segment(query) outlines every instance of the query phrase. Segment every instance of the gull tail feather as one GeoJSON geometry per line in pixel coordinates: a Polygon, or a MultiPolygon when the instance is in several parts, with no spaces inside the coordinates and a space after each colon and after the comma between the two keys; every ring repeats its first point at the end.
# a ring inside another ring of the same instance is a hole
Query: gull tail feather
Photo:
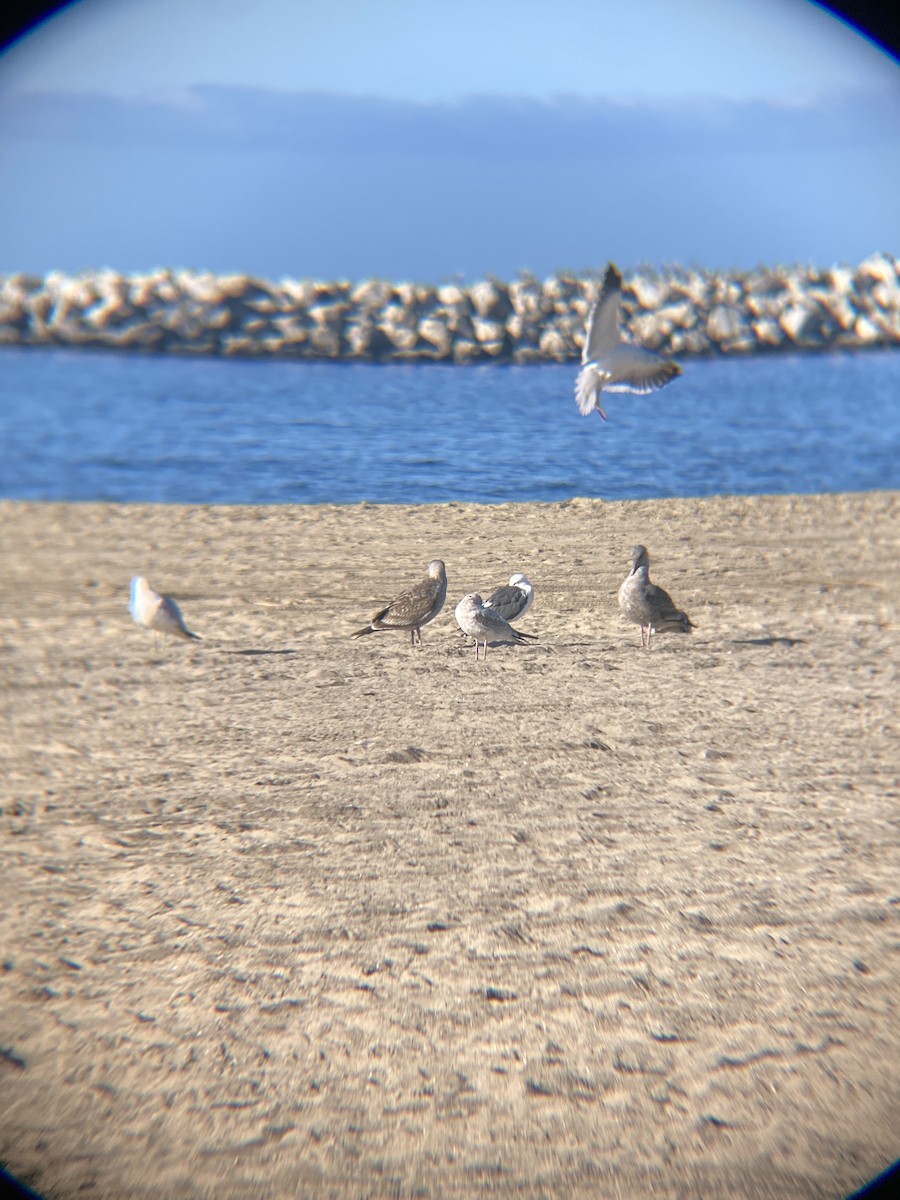
{"type": "Polygon", "coordinates": [[[593,368],[587,366],[579,374],[576,385],[576,400],[579,411],[585,416],[589,415],[594,408],[599,406],[598,402],[601,389],[601,382],[593,368]]]}

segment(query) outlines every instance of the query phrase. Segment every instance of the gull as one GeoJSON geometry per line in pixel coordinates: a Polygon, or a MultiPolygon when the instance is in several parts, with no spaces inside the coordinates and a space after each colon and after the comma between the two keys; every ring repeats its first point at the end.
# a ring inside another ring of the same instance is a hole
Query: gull
{"type": "Polygon", "coordinates": [[[602,391],[646,394],[664,386],[682,373],[679,365],[643,347],[625,342],[621,338],[619,319],[622,278],[617,268],[611,262],[607,267],[600,295],[594,302],[589,313],[581,368],[576,385],[576,397],[579,410],[585,417],[595,409],[603,420],[608,419],[598,400],[602,391]]]}
{"type": "Polygon", "coordinates": [[[436,558],[428,564],[426,578],[400,594],[373,616],[370,624],[350,635],[355,638],[381,630],[395,630],[410,631],[412,644],[421,643],[420,628],[437,617],[445,602],[447,587],[447,576],[444,562],[436,558]]]}
{"type": "Polygon", "coordinates": [[[638,545],[632,550],[633,564],[631,571],[619,589],[618,598],[620,610],[627,620],[641,625],[641,645],[649,649],[652,633],[672,630],[687,633],[695,627],[686,613],[677,609],[668,592],[649,581],[649,555],[644,545],[638,545]]]}
{"type": "Polygon", "coordinates": [[[132,578],[129,608],[134,621],[138,624],[152,630],[157,634],[165,634],[188,640],[202,640],[200,636],[188,629],[178,605],[171,597],[160,595],[151,588],[146,578],[139,576],[132,578]]]}
{"type": "Polygon", "coordinates": [[[534,587],[523,573],[515,573],[510,578],[508,584],[497,588],[484,603],[484,607],[491,609],[509,622],[525,615],[531,607],[534,597],[534,587]]]}
{"type": "Polygon", "coordinates": [[[474,638],[476,662],[478,658],[479,642],[483,643],[484,651],[482,657],[486,657],[488,639],[496,642],[513,642],[524,645],[528,639],[536,641],[536,635],[524,633],[515,629],[498,613],[485,605],[480,595],[475,592],[463,597],[456,606],[455,615],[458,625],[466,635],[474,638]]]}

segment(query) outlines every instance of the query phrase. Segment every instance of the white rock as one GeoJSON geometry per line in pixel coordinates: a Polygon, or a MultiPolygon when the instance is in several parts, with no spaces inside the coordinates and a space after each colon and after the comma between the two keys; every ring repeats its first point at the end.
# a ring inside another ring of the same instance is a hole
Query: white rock
{"type": "Polygon", "coordinates": [[[896,280],[890,281],[880,280],[873,285],[870,294],[872,299],[884,312],[894,312],[900,309],[900,287],[896,280]]]}
{"type": "Polygon", "coordinates": [[[214,304],[220,302],[222,294],[218,278],[210,272],[197,273],[192,271],[184,270],[176,273],[174,280],[176,284],[187,297],[197,302],[214,304]]]}
{"type": "Polygon", "coordinates": [[[826,274],[826,281],[834,292],[846,296],[854,290],[854,271],[848,267],[834,266],[826,274]]]}
{"type": "Polygon", "coordinates": [[[460,306],[469,307],[468,297],[461,287],[455,284],[447,284],[439,286],[436,290],[436,295],[439,303],[446,306],[460,306]]]}
{"type": "Polygon", "coordinates": [[[751,329],[758,345],[773,347],[782,345],[785,339],[785,334],[778,322],[770,317],[764,317],[751,322],[751,329]]]}
{"type": "Polygon", "coordinates": [[[315,305],[308,309],[308,314],[317,327],[335,331],[339,330],[343,324],[345,316],[350,306],[345,302],[339,300],[315,305]]]}
{"type": "Polygon", "coordinates": [[[421,320],[418,325],[418,333],[421,338],[432,345],[443,355],[449,355],[452,343],[451,335],[445,323],[434,317],[429,317],[421,320]]]}
{"type": "Polygon", "coordinates": [[[477,343],[468,339],[459,339],[454,341],[453,348],[453,361],[459,364],[464,364],[470,362],[475,361],[483,356],[483,350],[477,343]]]}
{"type": "Polygon", "coordinates": [[[505,316],[505,309],[508,305],[508,297],[502,295],[499,289],[493,282],[485,280],[473,284],[469,290],[469,294],[473,308],[479,317],[485,318],[505,316]]]}
{"type": "Polygon", "coordinates": [[[801,343],[806,339],[813,317],[809,308],[799,304],[794,304],[783,310],[778,319],[779,325],[787,336],[795,343],[801,343]]]}
{"type": "Polygon", "coordinates": [[[897,279],[897,265],[895,260],[886,254],[875,254],[863,261],[857,269],[857,278],[875,280],[887,284],[896,285],[897,279]]]}
{"type": "Polygon", "coordinates": [[[542,331],[539,341],[539,347],[542,354],[546,357],[561,361],[567,361],[570,356],[568,347],[565,339],[558,329],[550,325],[542,331]]]}
{"type": "Polygon", "coordinates": [[[657,350],[662,341],[664,336],[671,332],[671,326],[668,330],[662,331],[656,312],[646,312],[632,318],[629,324],[629,331],[634,340],[649,349],[657,350]]]}
{"type": "Polygon", "coordinates": [[[521,316],[532,317],[538,316],[542,310],[542,293],[539,284],[535,281],[514,281],[509,288],[509,296],[515,313],[521,316]]]}
{"type": "Polygon", "coordinates": [[[282,292],[296,305],[305,309],[316,302],[318,290],[318,284],[312,279],[296,280],[285,278],[281,282],[282,292]]]}
{"type": "Polygon", "coordinates": [[[718,305],[712,308],[706,321],[706,333],[711,340],[718,344],[738,338],[744,330],[743,314],[735,308],[723,305],[718,305]]]}
{"type": "Polygon", "coordinates": [[[416,330],[406,325],[391,325],[381,321],[378,326],[387,337],[395,348],[400,351],[410,351],[418,344],[418,334],[416,330]]]}
{"type": "Polygon", "coordinates": [[[350,300],[356,306],[364,310],[383,307],[390,301],[394,293],[393,284],[386,281],[373,279],[361,282],[351,291],[350,300]]]}
{"type": "Polygon", "coordinates": [[[485,319],[476,316],[472,318],[472,322],[476,337],[479,343],[484,344],[503,340],[505,328],[502,323],[485,319]]]}
{"type": "Polygon", "coordinates": [[[668,282],[648,279],[637,274],[630,280],[625,282],[624,289],[632,291],[639,306],[646,310],[655,310],[668,300],[669,288],[668,282]]]}
{"type": "Polygon", "coordinates": [[[818,302],[836,324],[845,332],[852,330],[858,315],[856,308],[850,301],[847,295],[842,292],[811,289],[810,298],[818,302]]]}
{"type": "Polygon", "coordinates": [[[873,344],[883,340],[883,335],[876,325],[868,316],[862,314],[857,317],[853,332],[858,341],[863,344],[873,344]]]}
{"type": "Polygon", "coordinates": [[[669,333],[673,328],[690,329],[696,322],[696,313],[692,305],[686,299],[679,302],[667,304],[657,310],[656,317],[660,324],[660,329],[666,329],[669,333]]]}

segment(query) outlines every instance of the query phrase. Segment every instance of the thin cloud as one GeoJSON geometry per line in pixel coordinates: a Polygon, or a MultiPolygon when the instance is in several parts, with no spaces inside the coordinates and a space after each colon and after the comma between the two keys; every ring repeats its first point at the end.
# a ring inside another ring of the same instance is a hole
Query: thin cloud
{"type": "Polygon", "coordinates": [[[638,159],[650,153],[775,152],[900,144],[900,91],[826,97],[803,105],[701,98],[660,103],[617,103],[606,99],[563,96],[550,100],[481,95],[453,103],[432,103],[224,86],[199,86],[137,99],[102,95],[41,93],[0,97],[0,135],[7,139],[132,146],[146,144],[242,150],[271,149],[329,157],[381,154],[431,158],[538,160],[617,158],[638,159]]]}

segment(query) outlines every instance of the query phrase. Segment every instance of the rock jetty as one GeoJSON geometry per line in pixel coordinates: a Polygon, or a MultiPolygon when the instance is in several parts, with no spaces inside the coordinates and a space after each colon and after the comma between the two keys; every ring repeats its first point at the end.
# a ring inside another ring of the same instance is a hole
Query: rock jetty
{"type": "MultiPolygon", "coordinates": [[[[102,269],[73,275],[53,272],[44,277],[21,274],[0,275],[0,345],[80,347],[151,353],[348,360],[483,362],[565,362],[581,356],[586,315],[601,276],[562,274],[543,280],[525,274],[509,284],[491,278],[469,285],[447,283],[437,286],[370,279],[358,283],[289,279],[272,282],[243,274],[225,276],[190,270],[160,270],[132,276],[102,269]]],[[[631,337],[665,355],[692,356],[900,345],[900,260],[881,252],[854,267],[774,267],[745,272],[716,272],[699,269],[640,270],[624,281],[622,315],[631,337]]]]}

